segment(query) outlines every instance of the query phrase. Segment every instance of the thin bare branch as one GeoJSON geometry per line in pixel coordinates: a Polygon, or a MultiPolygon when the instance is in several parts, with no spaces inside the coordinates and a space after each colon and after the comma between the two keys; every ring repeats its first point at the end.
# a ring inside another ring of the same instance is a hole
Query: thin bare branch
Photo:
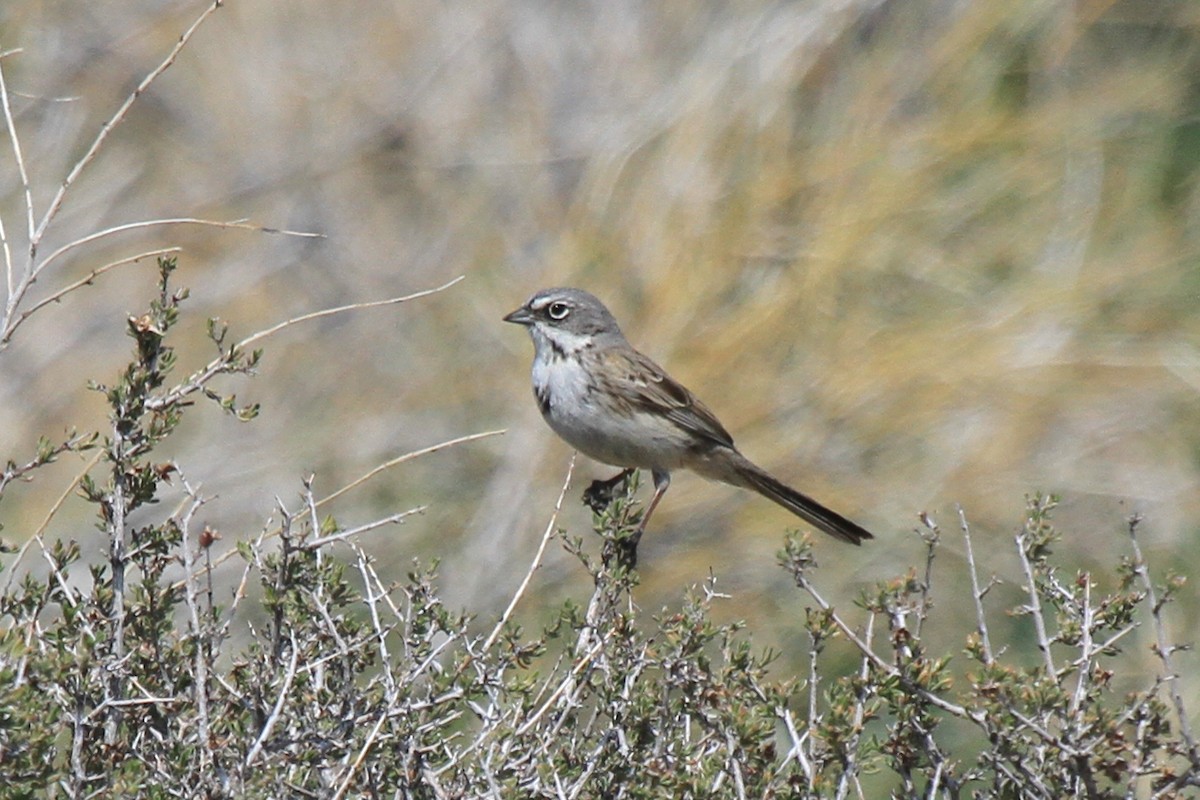
{"type": "Polygon", "coordinates": [[[57,259],[82,246],[117,234],[137,230],[168,226],[192,225],[225,229],[233,229],[306,238],[323,238],[323,234],[308,232],[285,230],[253,224],[243,220],[222,221],[188,217],[179,217],[137,221],[109,227],[74,240],[58,248],[36,265],[32,272],[31,278],[36,279],[44,269],[57,259]]]}
{"type": "Polygon", "coordinates": [[[1137,528],[1141,521],[1140,517],[1135,515],[1129,519],[1127,528],[1134,557],[1134,567],[1148,599],[1155,632],[1156,644],[1155,651],[1163,665],[1164,676],[1178,719],[1180,732],[1187,746],[1189,758],[1194,768],[1200,768],[1200,751],[1197,746],[1179,685],[1178,674],[1174,666],[1172,656],[1174,648],[1170,645],[1161,612],[1161,603],[1145,562],[1137,537],[1137,528]]]}
{"type": "MultiPolygon", "coordinates": [[[[2,63],[0,63],[0,100],[11,145],[24,192],[25,206],[29,235],[32,239],[34,229],[33,208],[30,185],[16,128],[7,87],[3,72],[2,63]]],[[[0,224],[0,242],[3,246],[7,285],[7,302],[11,304],[15,289],[14,268],[10,247],[1,222],[0,224]]],[[[0,54],[0,61],[4,57],[21,51],[17,50],[0,54]]]]}
{"type": "Polygon", "coordinates": [[[311,312],[285,321],[250,336],[235,345],[239,349],[244,349],[257,341],[268,337],[292,325],[353,310],[358,310],[393,305],[420,298],[441,292],[464,280],[465,275],[461,275],[440,286],[411,294],[382,300],[357,303],[311,312]]]}
{"type": "Polygon", "coordinates": [[[814,774],[813,766],[805,754],[805,742],[809,737],[809,730],[802,735],[798,733],[792,711],[785,706],[776,706],[774,710],[777,719],[783,722],[792,746],[779,766],[779,771],[783,769],[789,759],[794,757],[800,765],[809,784],[813,782],[814,774]]]}
{"type": "Polygon", "coordinates": [[[35,257],[37,248],[49,225],[59,212],[65,199],[66,193],[97,155],[113,130],[124,120],[132,106],[151,84],[171,66],[202,24],[223,5],[224,0],[214,0],[183,33],[164,60],[143,79],[112,116],[101,127],[100,132],[84,154],[71,169],[56,193],[36,229],[31,228],[30,247],[30,261],[35,257]]]}
{"type": "Polygon", "coordinates": [[[375,467],[363,475],[317,502],[317,506],[321,507],[368,481],[380,473],[393,467],[421,456],[433,453],[452,446],[504,434],[507,429],[498,429],[463,436],[448,440],[404,454],[375,467]]]}
{"type": "Polygon", "coordinates": [[[976,613],[977,627],[981,637],[981,644],[986,663],[990,665],[994,663],[994,659],[983,602],[983,598],[991,585],[981,589],[979,582],[977,567],[970,534],[970,527],[966,518],[964,509],[958,505],[958,512],[960,523],[960,529],[963,535],[974,604],[976,613]]]}
{"type": "Polygon", "coordinates": [[[207,767],[211,757],[208,745],[210,727],[208,705],[209,682],[208,669],[209,652],[205,628],[201,623],[199,607],[197,599],[198,591],[194,578],[194,559],[190,531],[195,514],[206,501],[199,493],[198,488],[193,488],[185,478],[180,478],[189,499],[186,509],[180,517],[181,549],[186,582],[185,601],[188,611],[191,634],[195,642],[193,665],[196,673],[193,689],[196,702],[198,733],[201,744],[198,754],[202,767],[207,767]]]}
{"type": "Polygon", "coordinates": [[[296,674],[299,656],[299,650],[293,634],[289,633],[291,654],[289,664],[281,687],[277,696],[275,704],[258,737],[244,761],[244,768],[252,766],[265,741],[269,736],[280,715],[290,692],[290,688],[296,674]]]}
{"type": "MultiPolygon", "coordinates": [[[[373,469],[365,475],[315,503],[319,508],[388,468],[413,459],[419,456],[429,454],[453,446],[505,433],[505,430],[495,430],[459,437],[407,453],[373,469]]],[[[213,560],[205,569],[212,569],[234,556],[237,552],[236,548],[231,548],[213,560]]],[[[279,526],[263,531],[260,540],[277,536],[280,532],[279,526]]],[[[184,584],[177,582],[175,588],[179,588],[184,584]]]]}
{"type": "Polygon", "coordinates": [[[567,491],[571,483],[576,461],[577,453],[573,450],[565,478],[550,519],[545,529],[527,573],[489,636],[481,647],[480,654],[485,654],[494,643],[511,617],[517,605],[527,589],[535,572],[540,566],[547,544],[554,534],[559,514],[567,491]]]}
{"type": "Polygon", "coordinates": [[[306,549],[315,549],[325,545],[352,537],[392,524],[400,524],[410,516],[422,513],[428,509],[427,504],[393,514],[356,527],[304,542],[301,546],[306,549]]]}
{"type": "Polygon", "coordinates": [[[1042,652],[1048,677],[1054,679],[1057,673],[1054,664],[1039,592],[1025,546],[1026,531],[1023,531],[1015,537],[1018,553],[1027,582],[1026,591],[1029,597],[1029,604],[1025,607],[1030,613],[1034,621],[1036,630],[1038,647],[1042,652]]]}
{"type": "Polygon", "coordinates": [[[369,557],[357,540],[349,543],[356,556],[356,564],[363,582],[362,598],[369,611],[375,638],[378,644],[379,655],[383,669],[381,673],[389,696],[395,691],[396,686],[391,655],[387,642],[387,637],[390,627],[385,627],[380,617],[379,610],[380,600],[387,597],[388,591],[381,583],[371,567],[369,557]]]}
{"type": "MultiPolygon", "coordinates": [[[[248,346],[298,323],[349,311],[397,304],[438,293],[458,283],[465,276],[460,276],[438,287],[384,300],[353,304],[311,312],[285,321],[251,335],[232,346],[230,352],[244,351],[248,346]]],[[[155,410],[169,406],[202,389],[208,381],[228,367],[229,353],[223,353],[171,390],[147,401],[146,406],[148,410],[155,410]]]]}
{"type": "MultiPolygon", "coordinates": [[[[41,523],[30,538],[22,545],[14,561],[8,565],[8,575],[3,592],[6,596],[10,594],[13,582],[18,573],[17,567],[28,549],[35,542],[41,547],[44,555],[49,559],[49,555],[46,551],[42,536],[55,516],[69,497],[73,496],[84,476],[97,464],[104,454],[102,450],[98,450],[93,456],[77,474],[52,505],[41,523]]],[[[64,585],[64,589],[68,598],[73,598],[74,594],[70,588],[64,585]]]]}
{"type": "Polygon", "coordinates": [[[937,547],[940,542],[940,529],[936,523],[928,514],[922,513],[920,519],[927,529],[928,534],[922,534],[922,538],[926,546],[926,554],[924,575],[922,580],[917,611],[917,617],[913,633],[918,640],[921,636],[924,623],[928,617],[931,604],[930,596],[932,589],[932,571],[937,547]]]}
{"type": "Polygon", "coordinates": [[[97,277],[115,268],[129,264],[136,263],[147,258],[158,257],[180,252],[183,248],[177,247],[167,247],[149,251],[108,263],[94,269],[85,277],[55,291],[51,294],[21,312],[11,323],[0,338],[0,345],[8,344],[17,328],[29,317],[45,306],[59,301],[68,294],[84,286],[91,285],[97,277]]]}
{"type": "Polygon", "coordinates": [[[1074,721],[1076,738],[1081,738],[1086,729],[1084,704],[1091,682],[1094,656],[1097,651],[1094,647],[1093,634],[1095,611],[1091,604],[1091,594],[1092,582],[1090,574],[1084,572],[1080,578],[1083,582],[1082,615],[1080,622],[1080,640],[1078,646],[1080,653],[1079,664],[1076,679],[1076,686],[1069,707],[1069,712],[1074,721]]]}
{"type": "Polygon", "coordinates": [[[7,304],[8,300],[12,297],[14,289],[14,268],[11,251],[2,217],[0,215],[0,250],[2,250],[5,264],[5,268],[7,291],[6,295],[5,308],[8,308],[7,304]]]}
{"type": "MultiPolygon", "coordinates": [[[[848,735],[847,753],[840,778],[836,795],[837,800],[843,800],[848,796],[859,773],[858,757],[859,745],[863,733],[866,716],[866,699],[871,690],[869,681],[870,669],[870,662],[864,656],[859,671],[859,680],[854,707],[853,727],[848,735]]],[[[873,647],[876,615],[872,614],[867,617],[867,626],[864,636],[864,641],[869,647],[873,647]]],[[[935,793],[930,792],[929,796],[934,797],[935,793]]]]}

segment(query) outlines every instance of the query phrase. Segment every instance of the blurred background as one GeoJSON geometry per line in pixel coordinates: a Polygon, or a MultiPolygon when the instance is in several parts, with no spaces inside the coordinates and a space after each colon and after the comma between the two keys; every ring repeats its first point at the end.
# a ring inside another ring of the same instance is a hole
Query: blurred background
{"type": "MultiPolygon", "coordinates": [[[[1011,544],[1030,491],[1061,494],[1062,557],[1106,577],[1126,547],[1125,518],[1136,511],[1152,567],[1196,574],[1200,516],[1200,314],[1200,4],[1164,1],[816,0],[809,2],[320,2],[286,3],[229,2],[204,23],[173,65],[138,102],[67,196],[41,252],[118,224],[179,215],[322,233],[323,240],[184,226],[104,237],[44,272],[25,305],[113,260],[155,247],[182,245],[177,283],[192,288],[177,339],[181,375],[211,358],[204,318],[222,317],[237,338],[314,309],[405,294],[465,275],[463,283],[425,300],[309,322],[268,340],[259,376],[220,384],[264,411],[245,425],[211,407],[194,409],[168,448],[190,480],[219,497],[203,510],[226,543],[258,533],[279,499],[297,509],[301,476],[314,472],[320,497],[395,456],[457,436],[504,427],[507,434],[449,449],[397,467],[342,498],[332,512],[347,526],[427,503],[425,515],[367,535],[387,571],[401,575],[413,558],[440,558],[447,602],[498,615],[527,567],[562,484],[571,452],[542,424],[529,391],[530,341],[499,319],[543,285],[586,287],[609,303],[631,340],[707,401],[750,458],[877,533],[861,550],[819,540],[820,581],[841,608],[868,585],[924,561],[917,514],[928,511],[947,530],[933,598],[949,618],[970,611],[956,506],[966,509],[983,569],[1006,581],[996,595],[1015,604],[1021,578],[1011,544]]],[[[2,65],[38,216],[98,130],[208,4],[197,0],[89,3],[7,0],[0,9],[2,65]]],[[[756,642],[799,654],[805,601],[774,561],[792,516],[755,495],[680,474],[659,509],[641,550],[642,608],[654,613],[712,572],[728,616],[748,619],[756,642]]],[[[113,380],[131,350],[123,322],[154,294],[150,262],[118,268],[30,318],[0,355],[0,457],[27,461],[38,436],[105,427],[103,399],[86,382],[113,380]]],[[[26,538],[81,467],[69,458],[6,494],[0,514],[7,540],[26,538]]],[[[553,545],[524,620],[536,624],[538,605],[590,593],[586,573],[553,545]]],[[[0,216],[17,259],[26,248],[24,198],[7,135],[0,153],[0,216]]],[[[586,536],[591,515],[576,501],[585,484],[612,471],[581,458],[560,523],[586,536]]],[[[90,506],[69,500],[48,534],[94,542],[90,506]]]]}

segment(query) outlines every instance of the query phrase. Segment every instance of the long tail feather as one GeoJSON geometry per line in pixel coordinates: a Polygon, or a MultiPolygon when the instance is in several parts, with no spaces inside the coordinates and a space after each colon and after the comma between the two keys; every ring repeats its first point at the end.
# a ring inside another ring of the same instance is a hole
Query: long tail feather
{"type": "Polygon", "coordinates": [[[753,490],[782,506],[823,532],[847,543],[859,545],[865,540],[874,539],[873,535],[862,527],[804,494],[782,483],[740,455],[735,468],[738,480],[726,480],[753,490]]]}

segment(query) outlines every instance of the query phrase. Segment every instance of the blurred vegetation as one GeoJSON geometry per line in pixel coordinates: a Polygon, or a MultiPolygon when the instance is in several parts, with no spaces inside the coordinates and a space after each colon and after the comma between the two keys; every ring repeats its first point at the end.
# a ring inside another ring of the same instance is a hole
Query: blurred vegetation
{"type": "MultiPolygon", "coordinates": [[[[227,389],[267,412],[250,427],[228,414],[190,414],[161,446],[164,461],[186,453],[189,477],[221,500],[202,507],[203,522],[238,539],[254,535],[301,475],[313,474],[318,498],[400,455],[466,434],[507,427],[508,434],[412,460],[340,498],[343,519],[368,519],[421,505],[429,510],[375,546],[382,574],[400,575],[412,558],[439,559],[448,607],[500,608],[512,594],[549,512],[569,454],[540,421],[528,391],[529,342],[498,320],[541,285],[578,284],[603,297],[635,343],[706,399],[751,458],[873,530],[880,539],[860,552],[817,545],[840,605],[924,555],[919,512],[941,521],[970,509],[977,557],[1004,603],[1020,603],[1023,570],[1011,546],[1013,501],[1036,487],[1061,496],[1059,554],[1086,572],[1108,569],[1127,539],[1121,520],[1136,512],[1150,559],[1192,573],[1200,512],[1198,301],[1200,294],[1200,4],[1153,0],[1060,3],[929,0],[791,3],[298,3],[229,3],[216,10],[136,102],[72,186],[40,244],[40,254],[137,220],[187,217],[320,233],[319,239],[192,225],[157,226],[103,236],[54,261],[31,288],[24,309],[120,258],[177,246],[196,317],[221,317],[241,336],[316,309],[407,294],[467,276],[454,290],[423,301],[420,314],[387,308],[322,318],[277,335],[255,383],[227,389]]],[[[0,5],[0,62],[37,219],[103,125],[209,4],[195,0],[85,4],[13,0],[0,5]]],[[[750,618],[756,643],[779,648],[774,674],[797,674],[807,635],[795,590],[771,561],[787,513],[751,495],[680,475],[642,545],[640,607],[658,609],[712,573],[732,599],[713,609],[718,623],[750,618]]],[[[40,436],[52,449],[110,425],[100,396],[86,387],[125,368],[124,319],[140,313],[153,258],[115,268],[29,317],[0,352],[0,457],[29,464],[40,436]]],[[[88,560],[104,554],[90,506],[71,490],[84,467],[66,448],[0,505],[5,541],[21,543],[35,530],[77,542],[88,560]]],[[[0,222],[17,264],[28,249],[26,193],[8,133],[0,159],[0,222]]],[[[551,548],[529,617],[538,620],[581,592],[575,559],[551,548]]],[[[213,358],[206,329],[197,324],[180,331],[176,368],[188,374],[213,358]]],[[[945,544],[946,596],[968,592],[963,547],[945,544]]],[[[1146,674],[1157,669],[1149,631],[1127,637],[1146,674]]],[[[580,503],[565,504],[562,524],[575,531],[591,522],[580,503]]],[[[960,646],[955,634],[927,631],[937,652],[960,646]]],[[[165,506],[188,500],[177,482],[159,488],[165,506]]],[[[947,620],[969,626],[972,608],[949,602],[947,620]]],[[[1193,618],[1200,601],[1186,585],[1177,600],[1193,618]]],[[[229,592],[240,574],[217,571],[218,588],[229,592]]],[[[1019,620],[999,621],[1005,635],[1021,636],[1019,620]]],[[[583,483],[608,469],[581,463],[583,483]]]]}

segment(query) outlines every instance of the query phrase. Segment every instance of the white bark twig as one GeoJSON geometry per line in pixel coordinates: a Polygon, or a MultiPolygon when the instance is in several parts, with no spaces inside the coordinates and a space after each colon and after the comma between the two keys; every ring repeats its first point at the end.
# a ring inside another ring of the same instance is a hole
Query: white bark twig
{"type": "MultiPolygon", "coordinates": [[[[505,430],[495,430],[458,437],[407,453],[374,468],[363,476],[315,503],[319,508],[368,480],[388,468],[413,459],[419,456],[429,454],[453,446],[505,433],[505,430]]],[[[233,557],[237,552],[236,548],[231,548],[214,559],[206,569],[214,568],[233,557]]],[[[261,538],[272,538],[279,535],[280,528],[275,528],[264,531],[261,538]]],[[[176,582],[175,588],[181,587],[183,582],[176,582]]]]}
{"type": "Polygon", "coordinates": [[[296,673],[299,655],[299,651],[294,636],[289,633],[291,652],[288,668],[274,706],[270,715],[266,721],[260,734],[248,754],[243,767],[248,768],[252,765],[266,740],[270,735],[281,713],[290,692],[290,688],[296,673]]]}
{"type": "Polygon", "coordinates": [[[201,623],[199,605],[197,600],[198,590],[193,578],[194,557],[189,534],[194,515],[206,501],[199,493],[199,489],[191,486],[184,477],[180,479],[190,500],[180,519],[181,549],[186,578],[185,602],[188,610],[191,633],[195,643],[194,664],[195,673],[193,686],[196,702],[200,764],[206,768],[212,758],[209,747],[210,731],[208,704],[209,679],[208,672],[208,638],[201,623]]]}
{"type": "Polygon", "coordinates": [[[384,300],[364,302],[310,312],[284,321],[255,333],[233,345],[230,349],[211,361],[168,392],[150,399],[146,404],[147,410],[154,411],[171,405],[204,388],[207,382],[228,367],[229,353],[243,351],[252,344],[299,323],[354,310],[397,304],[438,293],[460,282],[466,276],[460,276],[438,287],[384,300]]]}
{"type": "Polygon", "coordinates": [[[169,254],[181,252],[181,247],[167,247],[149,251],[110,262],[94,269],[85,277],[59,289],[20,312],[0,338],[0,344],[7,344],[18,327],[29,317],[45,306],[59,301],[68,294],[84,286],[91,285],[97,277],[115,268],[140,261],[147,258],[164,256],[169,254]]]}
{"type": "Polygon", "coordinates": [[[940,709],[957,717],[971,720],[981,725],[985,722],[984,712],[971,710],[951,702],[911,682],[893,665],[882,658],[845,623],[832,607],[817,591],[806,577],[801,575],[796,577],[797,583],[818,605],[821,609],[830,613],[830,619],[844,636],[876,667],[891,677],[900,679],[905,687],[919,694],[923,700],[940,709]]]}
{"type": "Polygon", "coordinates": [[[1048,677],[1054,679],[1057,673],[1054,665],[1049,638],[1040,599],[1040,595],[1025,547],[1027,530],[1023,530],[1015,539],[1021,564],[1027,581],[1026,591],[1029,597],[1029,604],[1025,607],[1030,613],[1034,621],[1037,637],[1038,646],[1042,653],[1048,677]]]}
{"type": "Polygon", "coordinates": [[[1136,534],[1141,518],[1135,515],[1129,519],[1128,532],[1134,557],[1134,568],[1141,582],[1149,603],[1155,631],[1155,653],[1163,664],[1164,672],[1163,679],[1168,685],[1168,690],[1177,715],[1180,733],[1187,747],[1189,758],[1194,768],[1200,768],[1200,751],[1197,746],[1179,685],[1179,676],[1173,664],[1172,654],[1176,648],[1170,645],[1161,613],[1162,603],[1151,579],[1136,534]]]}
{"type": "MultiPolygon", "coordinates": [[[[16,128],[6,83],[3,74],[2,63],[0,63],[0,105],[3,109],[6,126],[22,185],[27,219],[28,235],[31,241],[34,235],[34,214],[30,184],[16,128]]],[[[3,246],[6,272],[7,290],[7,298],[11,303],[15,288],[12,255],[2,223],[0,223],[0,242],[3,246]]],[[[0,62],[2,62],[2,57],[21,52],[17,50],[0,54],[0,62]]]]}
{"type": "Polygon", "coordinates": [[[165,59],[143,79],[112,116],[102,125],[99,133],[82,157],[76,162],[59,188],[35,230],[31,226],[30,249],[31,261],[46,230],[61,208],[67,192],[87,167],[95,158],[114,129],[124,120],[132,106],[154,81],[170,67],[198,29],[211,15],[223,5],[224,0],[214,0],[180,37],[165,59]]]}
{"type": "Polygon", "coordinates": [[[573,450],[564,482],[550,518],[526,575],[511,599],[508,605],[480,650],[481,655],[486,653],[494,643],[511,617],[517,605],[527,589],[535,572],[540,566],[547,545],[554,533],[558,517],[567,491],[572,479],[577,454],[573,450]]]}
{"type": "Polygon", "coordinates": [[[461,275],[439,286],[406,295],[381,300],[356,303],[315,311],[290,319],[258,332],[236,344],[237,349],[243,349],[261,339],[266,338],[292,325],[353,310],[360,310],[397,304],[439,293],[448,289],[465,279],[465,275],[461,275]]]}
{"type": "Polygon", "coordinates": [[[960,523],[960,529],[964,537],[966,557],[977,621],[977,627],[981,637],[981,645],[985,660],[988,665],[994,664],[994,660],[983,602],[983,598],[990,589],[991,584],[981,589],[979,582],[977,567],[970,534],[970,528],[963,509],[960,505],[958,511],[960,523]]]}
{"type": "Polygon", "coordinates": [[[61,246],[35,265],[31,277],[36,279],[44,269],[57,259],[84,245],[121,233],[152,228],[187,225],[244,230],[255,232],[277,234],[307,238],[323,238],[323,234],[308,232],[285,230],[250,223],[244,220],[221,221],[190,217],[177,217],[138,221],[112,226],[76,239],[61,246]]]}
{"type": "MultiPolygon", "coordinates": [[[[14,327],[14,315],[24,297],[46,266],[60,256],[81,245],[123,230],[175,222],[166,220],[157,220],[114,227],[82,238],[63,246],[41,262],[37,260],[39,247],[50,226],[60,211],[70,190],[90,164],[95,160],[112,133],[127,117],[131,108],[146,90],[171,66],[202,24],[223,4],[224,0],[214,0],[183,33],[162,62],[145,76],[111,116],[102,125],[98,134],[84,153],[69,170],[39,221],[35,225],[35,214],[30,182],[14,121],[8,89],[0,69],[0,104],[23,189],[28,241],[26,263],[20,274],[13,260],[6,233],[0,225],[0,243],[4,251],[7,295],[0,321],[0,348],[7,343],[14,327]]],[[[18,51],[6,51],[1,58],[18,51]]]]}
{"type": "Polygon", "coordinates": [[[406,453],[377,466],[358,478],[317,502],[317,507],[322,507],[335,499],[361,485],[377,475],[393,467],[424,455],[428,455],[449,447],[499,435],[506,433],[506,429],[497,429],[458,437],[406,453]]]}
{"type": "Polygon", "coordinates": [[[330,543],[341,541],[391,524],[401,524],[407,517],[422,513],[428,509],[428,505],[421,505],[405,511],[395,513],[390,515],[356,527],[304,542],[301,547],[305,549],[315,549],[330,543]]]}

